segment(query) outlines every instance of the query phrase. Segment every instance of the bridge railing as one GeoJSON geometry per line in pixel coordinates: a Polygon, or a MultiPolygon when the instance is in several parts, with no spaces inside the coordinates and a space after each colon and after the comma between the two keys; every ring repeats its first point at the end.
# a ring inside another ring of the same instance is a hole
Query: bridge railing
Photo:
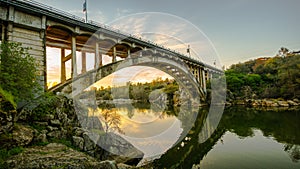
{"type": "MultiPolygon", "coordinates": [[[[18,1],[26,3],[43,9],[63,16],[80,22],[85,23],[98,27],[117,33],[128,37],[131,37],[144,42],[147,43],[151,44],[160,48],[167,51],[180,56],[181,58],[185,58],[202,63],[201,61],[202,60],[197,60],[194,58],[192,58],[186,54],[184,54],[178,51],[165,47],[164,45],[158,44],[154,42],[144,38],[143,37],[131,34],[128,33],[102,23],[97,22],[92,20],[88,20],[87,23],[84,18],[80,17],[64,11],[42,3],[38,2],[34,0],[16,0],[18,1]]],[[[206,64],[203,63],[205,66],[206,64]]]]}
{"type": "Polygon", "coordinates": [[[64,11],[44,4],[33,0],[17,0],[23,2],[24,2],[28,4],[33,5],[37,7],[41,7],[40,8],[48,10],[48,11],[56,13],[69,18],[72,19],[82,22],[86,21],[82,18],[77,16],[64,11]]]}

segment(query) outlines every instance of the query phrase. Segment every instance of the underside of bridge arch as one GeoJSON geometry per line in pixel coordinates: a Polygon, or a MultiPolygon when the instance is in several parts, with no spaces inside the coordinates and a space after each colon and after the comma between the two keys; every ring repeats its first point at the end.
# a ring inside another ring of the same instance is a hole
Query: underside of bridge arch
{"type": "Polygon", "coordinates": [[[58,47],[63,46],[70,49],[71,47],[71,45],[72,31],[66,28],[58,26],[48,26],[46,30],[46,45],[52,47],[58,47]]]}
{"type": "Polygon", "coordinates": [[[191,98],[205,100],[206,96],[205,90],[199,84],[193,75],[189,71],[184,63],[178,63],[177,59],[176,61],[167,57],[157,57],[157,55],[144,55],[143,57],[135,58],[129,58],[125,60],[109,64],[92,71],[85,73],[87,74],[80,75],[67,83],[63,85],[51,90],[54,91],[62,91],[60,90],[68,91],[74,96],[78,95],[87,88],[96,82],[113,73],[124,68],[135,66],[143,66],[152,67],[162,71],[168,74],[174,78],[181,87],[183,89],[188,93],[191,98]]]}

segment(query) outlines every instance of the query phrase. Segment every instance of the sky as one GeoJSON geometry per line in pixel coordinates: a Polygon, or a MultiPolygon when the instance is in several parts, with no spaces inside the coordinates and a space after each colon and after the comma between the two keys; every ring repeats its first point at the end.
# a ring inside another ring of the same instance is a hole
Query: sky
{"type": "MultiPolygon", "coordinates": [[[[274,56],[282,46],[294,51],[300,50],[300,12],[299,8],[300,4],[300,0],[212,0],[208,1],[200,0],[190,0],[186,1],[178,0],[153,0],[149,1],[143,0],[116,0],[112,1],[96,0],[87,0],[88,20],[92,20],[113,26],[123,31],[141,36],[152,41],[183,53],[185,52],[188,44],[191,44],[192,58],[196,56],[212,66],[216,60],[219,67],[223,66],[228,67],[233,64],[260,57],[265,57],[274,56]]],[[[84,14],[82,10],[84,0],[38,0],[40,2],[84,18],[84,14]]]]}
{"type": "MultiPolygon", "coordinates": [[[[299,8],[300,4],[300,0],[212,0],[208,1],[198,0],[190,0],[186,1],[176,0],[153,0],[149,1],[143,0],[116,0],[112,1],[96,0],[87,0],[88,18],[95,21],[108,24],[121,17],[138,13],[149,12],[160,12],[177,16],[184,19],[193,24],[203,32],[210,40],[217,51],[222,65],[228,66],[239,61],[245,61],[252,58],[263,56],[275,56],[280,47],[284,46],[291,50],[300,50],[300,12],[299,8]]],[[[84,17],[82,10],[83,0],[38,0],[40,2],[79,16],[84,17]]]]}

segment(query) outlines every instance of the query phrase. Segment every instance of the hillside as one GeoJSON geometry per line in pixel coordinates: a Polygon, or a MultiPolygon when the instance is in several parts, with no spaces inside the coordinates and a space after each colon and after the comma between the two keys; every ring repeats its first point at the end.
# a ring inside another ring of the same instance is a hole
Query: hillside
{"type": "Polygon", "coordinates": [[[269,58],[260,58],[242,63],[235,64],[230,67],[225,73],[227,82],[228,96],[232,99],[255,99],[272,98],[295,99],[295,98],[300,99],[300,56],[299,52],[289,52],[287,48],[282,48],[276,56],[269,58]]]}

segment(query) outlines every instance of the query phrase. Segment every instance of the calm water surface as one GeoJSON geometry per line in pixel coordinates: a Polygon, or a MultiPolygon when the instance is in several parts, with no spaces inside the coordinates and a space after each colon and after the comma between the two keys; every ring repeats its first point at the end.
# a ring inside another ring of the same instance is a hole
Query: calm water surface
{"type": "MultiPolygon", "coordinates": [[[[234,107],[226,108],[218,126],[209,139],[203,143],[199,144],[199,133],[204,124],[204,120],[208,113],[206,109],[200,109],[194,125],[185,137],[181,137],[185,127],[185,123],[183,118],[178,115],[179,109],[171,108],[153,111],[149,105],[140,104],[130,108],[123,107],[113,108],[108,111],[114,111],[121,119],[119,127],[122,131],[122,136],[145,153],[146,161],[152,161],[149,166],[156,168],[190,168],[213,169],[226,168],[231,169],[250,168],[267,169],[300,168],[300,109],[279,110],[277,109],[266,110],[241,107],[234,107]]],[[[100,112],[106,110],[105,108],[100,108],[100,112]]]]}

